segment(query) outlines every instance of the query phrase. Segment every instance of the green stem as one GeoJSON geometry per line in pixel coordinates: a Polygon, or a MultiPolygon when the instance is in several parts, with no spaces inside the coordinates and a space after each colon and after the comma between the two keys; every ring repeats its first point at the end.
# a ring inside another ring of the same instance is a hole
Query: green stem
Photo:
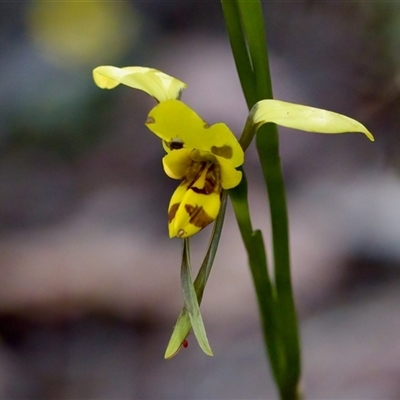
{"type": "Polygon", "coordinates": [[[267,263],[267,259],[262,235],[259,230],[254,231],[251,222],[248,202],[247,187],[247,180],[243,171],[243,178],[239,185],[228,192],[230,196],[241,234],[248,256],[249,263],[258,303],[262,325],[265,345],[269,356],[274,379],[279,383],[284,360],[283,345],[280,339],[276,323],[278,319],[276,313],[277,309],[273,286],[269,277],[267,263]]]}
{"type": "Polygon", "coordinates": [[[285,360],[283,384],[280,388],[282,399],[295,399],[300,375],[300,352],[298,326],[291,281],[288,218],[284,184],[279,154],[279,143],[275,125],[269,124],[270,126],[261,127],[256,137],[257,148],[267,188],[270,206],[273,241],[275,283],[280,325],[279,323],[280,334],[285,346],[285,360]]]}
{"type": "MultiPolygon", "coordinates": [[[[279,140],[276,125],[268,124],[260,128],[257,134],[256,144],[268,193],[272,228],[273,244],[275,288],[276,294],[273,311],[267,309],[261,302],[267,300],[258,295],[259,306],[262,312],[270,315],[263,315],[263,321],[270,318],[273,322],[270,326],[263,324],[264,336],[273,368],[275,355],[271,353],[271,347],[268,343],[268,335],[277,341],[276,347],[283,349],[282,362],[277,363],[278,368],[273,372],[278,385],[281,399],[290,400],[299,399],[298,386],[300,374],[300,351],[297,319],[291,284],[288,219],[284,184],[279,152],[279,140]]],[[[223,8],[236,64],[249,109],[259,100],[273,98],[266,43],[264,23],[260,1],[256,0],[243,2],[239,0],[222,1],[223,8]],[[245,79],[241,78],[244,73],[252,76],[245,79]],[[245,62],[246,67],[241,66],[241,62],[245,62]],[[252,66],[250,74],[248,65],[252,66]],[[235,18],[234,22],[229,20],[235,18]]],[[[240,143],[246,149],[254,136],[254,131],[246,124],[240,143]]],[[[254,261],[257,265],[251,266],[257,292],[258,282],[261,275],[253,270],[254,268],[260,271],[265,267],[259,259],[254,261]]],[[[251,253],[259,252],[259,244],[253,248],[251,240],[246,238],[245,243],[250,262],[254,257],[251,253]]],[[[258,237],[256,232],[253,237],[258,237]]]]}
{"type": "Polygon", "coordinates": [[[263,15],[260,0],[244,1],[237,0],[237,2],[240,12],[241,20],[246,37],[255,81],[257,97],[251,105],[249,109],[259,100],[267,98],[272,98],[272,86],[269,68],[268,50],[267,49],[265,37],[265,31],[263,15]]]}
{"type": "Polygon", "coordinates": [[[236,1],[228,0],[221,0],[221,3],[225,18],[225,21],[234,58],[237,70],[247,104],[249,110],[256,101],[257,95],[256,84],[253,72],[253,67],[249,55],[242,26],[241,21],[238,3],[236,1]]]}

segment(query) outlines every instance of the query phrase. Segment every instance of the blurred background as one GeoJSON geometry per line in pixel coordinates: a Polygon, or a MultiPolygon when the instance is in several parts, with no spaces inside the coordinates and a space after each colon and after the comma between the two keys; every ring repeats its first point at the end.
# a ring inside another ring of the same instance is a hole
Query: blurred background
{"type": "MultiPolygon", "coordinates": [[[[122,87],[106,92],[95,87],[90,73],[96,65],[141,65],[157,68],[188,83],[183,99],[210,123],[225,121],[239,136],[247,114],[230,49],[219,1],[181,2],[0,2],[0,399],[276,399],[265,358],[255,301],[245,253],[229,206],[222,240],[201,310],[215,357],[203,356],[192,336],[188,336],[189,346],[170,362],[162,358],[182,302],[180,286],[180,240],[168,240],[166,213],[169,198],[178,183],[166,177],[160,165],[163,151],[158,139],[145,129],[144,122],[153,102],[146,94],[122,87]]],[[[399,165],[400,143],[400,4],[396,2],[325,2],[307,1],[264,3],[275,97],[344,113],[363,122],[376,135],[374,145],[360,134],[336,136],[310,134],[281,129],[281,149],[289,202],[294,283],[300,316],[303,348],[303,386],[307,399],[395,399],[400,397],[400,189],[399,165]]],[[[250,147],[246,162],[255,227],[264,229],[269,243],[267,204],[254,149],[250,147]]],[[[193,240],[194,267],[200,265],[210,230],[206,229],[193,240]]]]}

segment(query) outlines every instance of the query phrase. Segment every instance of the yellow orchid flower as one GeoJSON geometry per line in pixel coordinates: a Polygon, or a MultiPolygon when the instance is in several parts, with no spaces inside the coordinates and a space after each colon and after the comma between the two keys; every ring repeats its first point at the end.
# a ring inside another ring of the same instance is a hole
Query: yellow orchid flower
{"type": "Polygon", "coordinates": [[[148,115],[146,126],[161,139],[167,154],[163,159],[164,170],[170,178],[182,180],[172,197],[168,209],[169,237],[188,237],[196,233],[215,220],[220,210],[222,189],[230,189],[238,185],[242,178],[242,173],[236,169],[244,163],[244,150],[248,147],[258,128],[263,124],[272,122],[282,126],[306,131],[333,134],[352,132],[363,132],[372,142],[374,138],[364,125],[346,116],[329,111],[272,99],[260,101],[253,106],[246,122],[240,144],[227,126],[221,122],[210,126],[189,107],[179,100],[186,84],[158,70],[142,67],[131,67],[119,68],[111,66],[100,66],[93,70],[94,81],[100,88],[111,89],[121,84],[144,91],[153,97],[159,104],[152,109],[148,115]]]}
{"type": "Polygon", "coordinates": [[[162,139],[163,146],[167,153],[163,160],[163,166],[166,173],[170,178],[182,180],[171,199],[168,210],[169,237],[188,237],[198,232],[216,219],[220,209],[222,189],[229,189],[239,185],[243,174],[235,169],[244,163],[244,153],[239,143],[234,135],[224,123],[209,125],[192,109],[178,100],[186,84],[158,70],[141,67],[131,67],[119,68],[111,66],[101,66],[93,69],[93,77],[95,82],[100,88],[111,89],[121,84],[144,91],[156,99],[160,103],[150,111],[145,125],[154,133],[162,139]]]}
{"type": "Polygon", "coordinates": [[[210,126],[203,120],[190,108],[179,100],[169,100],[159,104],[150,111],[146,124],[151,131],[161,138],[168,153],[163,159],[163,164],[166,174],[171,178],[183,180],[176,190],[171,199],[168,212],[169,228],[169,236],[187,237],[196,233],[213,221],[218,215],[221,203],[220,199],[222,190],[233,188],[239,184],[243,174],[235,169],[244,163],[244,153],[236,138],[226,125],[221,122],[210,126]]]}

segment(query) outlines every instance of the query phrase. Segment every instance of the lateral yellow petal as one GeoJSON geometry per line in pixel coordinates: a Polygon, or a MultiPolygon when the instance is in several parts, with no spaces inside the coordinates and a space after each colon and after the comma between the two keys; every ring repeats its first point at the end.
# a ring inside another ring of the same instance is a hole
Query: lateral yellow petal
{"type": "Polygon", "coordinates": [[[242,164],[244,160],[244,154],[242,149],[236,138],[227,126],[223,123],[219,123],[212,125],[208,125],[198,114],[185,104],[177,100],[170,100],[161,103],[156,106],[150,111],[146,125],[150,130],[162,139],[169,143],[180,140],[185,148],[203,150],[227,159],[236,167],[242,164]]]}
{"type": "Polygon", "coordinates": [[[188,85],[175,78],[155,69],[143,67],[128,67],[120,68],[112,66],[99,66],[93,70],[93,78],[97,86],[103,89],[113,89],[121,83],[135,89],[141,90],[147,93],[159,102],[162,102],[167,100],[180,98],[182,92],[188,85]]]}
{"type": "Polygon", "coordinates": [[[171,151],[166,155],[164,156],[162,160],[165,173],[172,179],[180,179],[184,178],[193,160],[190,157],[191,150],[187,149],[180,149],[171,151]]]}
{"type": "Polygon", "coordinates": [[[221,185],[223,189],[230,189],[236,187],[240,182],[242,178],[242,172],[237,170],[230,165],[231,164],[224,159],[220,157],[217,157],[218,162],[220,166],[221,172],[221,185]]]}
{"type": "Polygon", "coordinates": [[[373,135],[368,131],[366,127],[357,121],[344,115],[322,109],[276,100],[269,99],[260,101],[254,105],[250,112],[249,117],[257,128],[263,124],[270,122],[286,127],[305,131],[329,134],[336,134],[350,132],[359,132],[364,133],[371,141],[375,141],[373,135]]]}

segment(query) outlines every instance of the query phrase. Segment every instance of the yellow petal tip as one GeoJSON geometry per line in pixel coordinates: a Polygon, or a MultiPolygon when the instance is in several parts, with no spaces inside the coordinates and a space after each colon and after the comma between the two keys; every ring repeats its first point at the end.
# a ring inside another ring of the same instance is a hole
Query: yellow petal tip
{"type": "Polygon", "coordinates": [[[254,105],[249,115],[249,119],[256,129],[263,124],[270,122],[289,128],[318,133],[327,134],[335,134],[361,132],[365,134],[369,140],[374,141],[375,139],[365,126],[356,120],[338,113],[322,109],[271,99],[267,99],[260,101],[254,105]]]}
{"type": "Polygon", "coordinates": [[[374,142],[375,140],[374,135],[373,137],[372,133],[367,130],[364,132],[363,132],[367,137],[370,141],[374,142]]]}

